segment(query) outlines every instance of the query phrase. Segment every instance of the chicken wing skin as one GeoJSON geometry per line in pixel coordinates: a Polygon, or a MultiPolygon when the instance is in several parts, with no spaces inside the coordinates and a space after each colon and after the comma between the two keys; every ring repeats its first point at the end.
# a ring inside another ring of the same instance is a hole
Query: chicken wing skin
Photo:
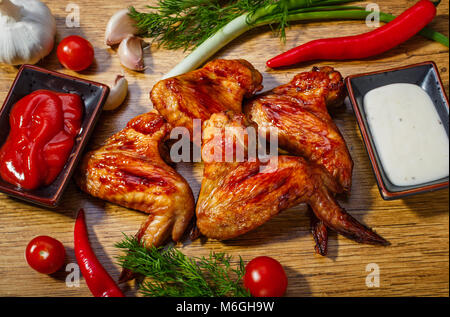
{"type": "Polygon", "coordinates": [[[314,248],[317,254],[324,256],[327,255],[328,247],[328,231],[323,221],[319,220],[314,213],[309,205],[308,209],[310,216],[310,220],[311,232],[313,236],[315,242],[315,246],[314,248]]]}
{"type": "Polygon", "coordinates": [[[233,161],[231,162],[212,160],[218,158],[210,151],[219,149],[220,153],[226,152],[226,148],[236,149],[240,147],[246,148],[246,144],[236,142],[231,145],[226,143],[224,130],[228,127],[236,128],[240,126],[244,129],[245,119],[242,114],[222,113],[212,115],[209,121],[205,121],[203,133],[202,155],[205,162],[204,167],[204,174],[196,209],[197,225],[202,234],[208,237],[220,240],[230,239],[243,234],[261,225],[283,210],[301,203],[308,203],[319,220],[323,221],[325,225],[350,238],[360,242],[372,244],[388,244],[385,240],[370,229],[359,223],[337,204],[332,194],[339,186],[324,168],[300,157],[288,156],[273,157],[266,163],[248,158],[242,162],[233,161]]]}
{"type": "Polygon", "coordinates": [[[328,113],[327,107],[333,107],[342,104],[344,97],[344,87],[342,76],[330,67],[315,68],[311,71],[302,73],[295,76],[290,83],[278,87],[266,93],[257,96],[245,103],[244,112],[248,118],[262,128],[276,127],[278,131],[278,140],[280,148],[286,150],[291,154],[301,156],[324,167],[338,182],[343,187],[341,191],[350,191],[353,162],[344,139],[328,113]]]}
{"type": "Polygon", "coordinates": [[[261,89],[262,76],[247,60],[232,60],[216,59],[206,64],[203,68],[178,76],[159,81],[153,88],[150,94],[154,107],[173,127],[184,127],[188,129],[192,139],[193,131],[193,119],[208,120],[212,113],[216,113],[226,110],[233,110],[236,112],[241,112],[243,97],[249,98],[261,89]]]}
{"type": "Polygon", "coordinates": [[[193,194],[188,184],[181,175],[180,175],[161,158],[161,148],[162,142],[170,131],[170,126],[155,110],[132,119],[123,130],[110,137],[102,147],[86,154],[75,177],[76,182],[81,189],[91,195],[125,207],[141,211],[150,214],[135,236],[147,246],[160,246],[170,235],[174,241],[179,241],[194,214],[195,204],[193,194]]]}

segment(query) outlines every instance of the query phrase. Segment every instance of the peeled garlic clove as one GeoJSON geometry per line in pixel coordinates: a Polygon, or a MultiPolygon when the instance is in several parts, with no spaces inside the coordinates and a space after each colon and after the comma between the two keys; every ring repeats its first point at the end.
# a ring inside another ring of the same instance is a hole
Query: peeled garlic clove
{"type": "Polygon", "coordinates": [[[109,95],[103,107],[104,110],[113,110],[115,109],[123,103],[128,93],[128,83],[125,77],[121,75],[117,75],[114,86],[110,91],[109,95]]]}
{"type": "Polygon", "coordinates": [[[115,44],[119,44],[121,42],[129,35],[135,35],[139,33],[139,29],[135,26],[136,22],[130,17],[128,13],[129,13],[128,9],[124,9],[117,12],[112,16],[108,22],[105,33],[105,43],[110,46],[115,44]]]}
{"type": "Polygon", "coordinates": [[[134,36],[129,36],[123,40],[120,44],[118,49],[118,53],[121,64],[126,67],[132,70],[140,71],[144,70],[143,53],[142,43],[143,43],[142,39],[134,36]]]}

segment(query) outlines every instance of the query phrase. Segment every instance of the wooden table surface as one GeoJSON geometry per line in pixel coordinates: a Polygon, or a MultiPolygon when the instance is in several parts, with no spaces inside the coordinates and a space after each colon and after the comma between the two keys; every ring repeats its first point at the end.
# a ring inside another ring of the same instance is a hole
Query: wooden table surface
{"type": "MultiPolygon", "coordinates": [[[[287,210],[257,229],[232,241],[220,242],[209,240],[187,241],[180,246],[187,255],[205,256],[211,251],[222,251],[241,256],[246,261],[260,255],[269,255],[279,260],[285,268],[289,279],[288,296],[449,296],[449,194],[448,189],[393,201],[384,201],[380,196],[351,106],[347,105],[332,115],[346,140],[355,164],[351,196],[340,203],[357,219],[373,228],[392,243],[388,248],[358,244],[334,233],[330,234],[328,257],[315,255],[307,216],[303,205],[287,210]],[[369,288],[366,284],[366,266],[373,263],[379,266],[380,286],[369,288]]],[[[63,270],[50,276],[40,274],[29,268],[24,258],[25,246],[36,235],[49,235],[58,239],[65,245],[67,252],[66,264],[76,262],[73,250],[73,230],[75,214],[80,207],[85,207],[91,243],[99,259],[115,279],[120,271],[115,258],[119,253],[113,245],[122,238],[122,232],[130,235],[135,233],[146,215],[99,200],[82,193],[72,181],[65,193],[61,205],[54,210],[38,207],[0,194],[0,296],[91,296],[83,278],[78,287],[68,287],[65,282],[67,273],[63,270]]],[[[103,113],[88,147],[93,149],[115,132],[121,130],[130,119],[151,109],[149,92],[155,83],[188,53],[181,51],[167,51],[153,46],[145,57],[146,70],[142,73],[128,71],[120,65],[116,52],[103,44],[105,26],[110,16],[117,10],[133,5],[140,9],[154,1],[141,0],[123,1],[79,0],[45,0],[57,19],[57,41],[71,34],[82,35],[94,44],[96,61],[88,70],[79,74],[63,69],[53,51],[39,66],[111,85],[116,74],[124,73],[129,82],[129,98],[117,111],[103,113]],[[76,3],[80,9],[81,24],[79,28],[69,28],[65,25],[68,3],[76,3]]],[[[284,44],[274,37],[269,27],[263,27],[246,33],[220,51],[215,57],[228,58],[246,58],[264,75],[264,91],[289,81],[296,73],[310,69],[314,65],[331,65],[345,75],[385,69],[431,60],[437,64],[448,96],[449,90],[449,53],[446,47],[418,36],[380,56],[362,61],[309,63],[284,70],[268,70],[264,64],[268,58],[296,45],[317,38],[358,34],[368,31],[367,26],[359,21],[338,21],[293,25],[287,32],[287,40],[284,44]]],[[[176,167],[190,183],[195,195],[199,192],[203,166],[184,163],[176,167]]],[[[0,64],[0,100],[4,99],[17,72],[17,68],[0,64]]],[[[449,1],[443,1],[431,26],[448,36],[449,1]]],[[[416,0],[378,0],[381,10],[396,14],[413,5],[416,0]]],[[[129,297],[136,294],[136,285],[132,282],[124,287],[129,297]]]]}

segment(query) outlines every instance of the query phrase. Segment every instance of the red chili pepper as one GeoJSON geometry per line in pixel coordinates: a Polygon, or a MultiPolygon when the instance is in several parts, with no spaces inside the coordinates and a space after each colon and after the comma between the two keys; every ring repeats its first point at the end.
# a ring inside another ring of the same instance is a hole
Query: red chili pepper
{"type": "Polygon", "coordinates": [[[80,209],[75,223],[74,236],[74,246],[76,258],[81,271],[92,294],[96,297],[124,297],[124,295],[120,289],[98,260],[90,245],[85,220],[84,210],[80,209]]]}
{"type": "Polygon", "coordinates": [[[267,62],[267,66],[273,68],[290,65],[306,61],[317,60],[333,60],[362,59],[383,53],[391,49],[412,37],[432,21],[436,14],[436,7],[430,0],[421,0],[415,5],[404,12],[392,21],[370,32],[354,36],[343,37],[315,40],[299,46],[277,56],[271,59],[267,62]]]}
{"type": "Polygon", "coordinates": [[[61,172],[74,145],[74,140],[80,130],[83,111],[83,104],[79,95],[58,93],[46,90],[38,90],[26,96],[18,101],[11,110],[9,119],[10,125],[10,132],[6,141],[0,150],[0,176],[7,182],[26,189],[34,189],[43,185],[50,185],[61,172]]]}

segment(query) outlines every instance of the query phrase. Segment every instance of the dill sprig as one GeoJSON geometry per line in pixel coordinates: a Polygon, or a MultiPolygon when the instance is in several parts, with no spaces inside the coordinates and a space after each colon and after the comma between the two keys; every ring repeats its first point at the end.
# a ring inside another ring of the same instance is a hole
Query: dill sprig
{"type": "Polygon", "coordinates": [[[140,292],[143,296],[190,297],[222,297],[226,296],[241,297],[251,296],[243,286],[242,279],[245,273],[245,264],[240,256],[237,267],[232,267],[232,257],[224,253],[210,252],[209,257],[188,257],[175,247],[158,248],[154,247],[146,248],[142,244],[132,237],[125,235],[123,240],[115,245],[116,247],[125,251],[125,255],[118,256],[118,261],[121,266],[134,272],[143,275],[145,279],[140,286],[140,292]]]}
{"type": "Polygon", "coordinates": [[[138,27],[141,31],[143,36],[151,38],[161,46],[168,49],[191,48],[199,45],[231,21],[245,13],[253,12],[258,9],[274,3],[274,0],[180,0],[159,0],[157,6],[147,6],[147,8],[154,11],[148,13],[142,12],[138,12],[134,7],[130,7],[130,15],[136,22],[138,27]]]}

